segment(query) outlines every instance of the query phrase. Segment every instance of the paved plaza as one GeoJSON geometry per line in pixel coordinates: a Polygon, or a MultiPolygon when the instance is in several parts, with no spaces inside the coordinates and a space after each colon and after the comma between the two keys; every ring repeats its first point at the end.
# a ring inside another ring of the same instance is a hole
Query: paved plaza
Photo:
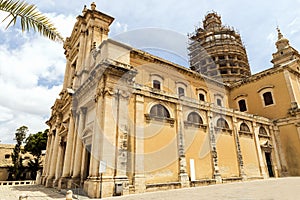
{"type": "MultiPolygon", "coordinates": [[[[105,198],[108,200],[157,200],[155,199],[164,200],[183,200],[187,199],[194,200],[263,200],[300,200],[300,177],[291,177],[289,178],[284,178],[263,180],[251,181],[240,183],[232,183],[190,188],[156,192],[126,196],[105,198]]],[[[16,200],[20,194],[25,194],[28,196],[28,200],[36,200],[65,199],[65,196],[54,189],[42,187],[44,186],[32,185],[34,186],[0,186],[0,200],[16,200]]],[[[88,198],[78,198],[83,200],[88,198]]]]}

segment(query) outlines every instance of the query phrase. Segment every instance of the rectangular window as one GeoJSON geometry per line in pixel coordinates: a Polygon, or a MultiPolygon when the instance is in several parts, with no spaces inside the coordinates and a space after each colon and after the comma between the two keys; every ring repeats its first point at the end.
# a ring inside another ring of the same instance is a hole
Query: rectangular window
{"type": "Polygon", "coordinates": [[[240,100],[238,101],[239,109],[242,113],[243,112],[247,111],[246,102],[243,98],[242,100],[240,100]]]}
{"type": "Polygon", "coordinates": [[[222,100],[221,99],[217,99],[217,104],[218,106],[222,106],[222,100]]]}
{"type": "Polygon", "coordinates": [[[263,95],[264,102],[265,106],[271,105],[274,104],[272,96],[272,93],[270,92],[265,92],[263,95]]]}
{"type": "Polygon", "coordinates": [[[183,92],[185,92],[183,88],[181,87],[179,87],[178,90],[178,95],[181,96],[185,96],[185,93],[183,92]]]}
{"type": "Polygon", "coordinates": [[[153,88],[159,90],[161,89],[161,85],[159,81],[155,80],[153,80],[153,88]]]}
{"type": "Polygon", "coordinates": [[[203,94],[199,94],[199,100],[201,101],[205,101],[205,95],[203,94]]]}

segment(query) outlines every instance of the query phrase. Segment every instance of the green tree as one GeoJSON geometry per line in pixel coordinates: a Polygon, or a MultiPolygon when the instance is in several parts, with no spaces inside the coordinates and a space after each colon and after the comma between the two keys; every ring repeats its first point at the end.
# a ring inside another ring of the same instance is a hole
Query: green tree
{"type": "Polygon", "coordinates": [[[41,162],[42,164],[41,158],[42,150],[44,150],[46,149],[47,141],[47,137],[49,130],[47,129],[43,132],[39,132],[35,134],[31,134],[26,138],[25,143],[24,149],[26,152],[30,152],[35,157],[34,159],[29,161],[28,166],[31,176],[32,179],[35,179],[36,175],[36,172],[41,169],[41,162]]]}
{"type": "Polygon", "coordinates": [[[20,22],[22,30],[23,31],[31,29],[38,32],[42,35],[49,38],[50,39],[56,41],[64,41],[63,38],[54,26],[46,16],[39,12],[35,5],[29,4],[23,1],[15,0],[0,0],[0,11],[3,11],[8,13],[8,15],[2,22],[6,20],[10,20],[6,28],[7,28],[13,24],[14,26],[16,23],[18,18],[19,20],[20,18],[20,22]]]}
{"type": "Polygon", "coordinates": [[[28,133],[28,129],[26,126],[22,126],[16,130],[14,141],[15,139],[17,143],[15,146],[13,150],[12,157],[13,166],[11,168],[10,166],[9,172],[10,172],[12,176],[10,178],[14,180],[19,180],[23,177],[21,177],[24,170],[24,167],[22,163],[23,161],[22,157],[20,156],[21,150],[21,146],[23,142],[26,137],[27,131],[28,133]]]}
{"type": "Polygon", "coordinates": [[[44,150],[46,149],[47,141],[47,137],[49,130],[47,129],[43,132],[39,132],[35,134],[31,134],[26,138],[25,143],[24,149],[26,152],[30,152],[33,156],[35,156],[40,160],[42,150],[44,150]]]}

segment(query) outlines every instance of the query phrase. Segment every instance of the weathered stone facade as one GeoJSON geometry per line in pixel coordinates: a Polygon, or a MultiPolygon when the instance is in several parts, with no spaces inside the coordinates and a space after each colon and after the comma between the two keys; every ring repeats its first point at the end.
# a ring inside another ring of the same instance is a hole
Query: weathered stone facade
{"type": "Polygon", "coordinates": [[[81,185],[90,197],[121,195],[157,190],[195,186],[234,181],[293,175],[300,175],[299,164],[299,119],[298,100],[300,102],[298,62],[297,58],[284,62],[279,57],[274,58],[276,67],[251,76],[245,51],[242,46],[240,50],[245,54],[243,58],[247,65],[237,67],[247,71],[229,80],[224,83],[217,79],[200,74],[201,70],[191,70],[108,38],[109,25],[113,22],[113,18],[96,10],[93,3],[90,9],[84,8],[82,15],[78,17],[71,36],[64,44],[67,61],[65,77],[62,92],[52,108],[52,114],[47,123],[50,127],[48,138],[46,161],[42,177],[42,183],[49,187],[72,188],[74,184],[81,185]]]}

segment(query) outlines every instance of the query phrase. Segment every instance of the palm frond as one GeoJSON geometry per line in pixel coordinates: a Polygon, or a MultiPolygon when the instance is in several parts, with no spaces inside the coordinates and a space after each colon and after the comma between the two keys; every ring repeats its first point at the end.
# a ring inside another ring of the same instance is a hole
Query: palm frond
{"type": "Polygon", "coordinates": [[[7,28],[13,24],[14,26],[18,20],[16,19],[20,19],[20,23],[21,25],[22,31],[27,31],[31,29],[38,32],[42,35],[49,38],[50,39],[56,41],[64,41],[63,37],[60,34],[48,18],[38,11],[35,5],[32,5],[27,3],[23,1],[15,0],[0,0],[0,11],[8,12],[9,14],[2,22],[11,18],[6,28],[7,28]]]}

